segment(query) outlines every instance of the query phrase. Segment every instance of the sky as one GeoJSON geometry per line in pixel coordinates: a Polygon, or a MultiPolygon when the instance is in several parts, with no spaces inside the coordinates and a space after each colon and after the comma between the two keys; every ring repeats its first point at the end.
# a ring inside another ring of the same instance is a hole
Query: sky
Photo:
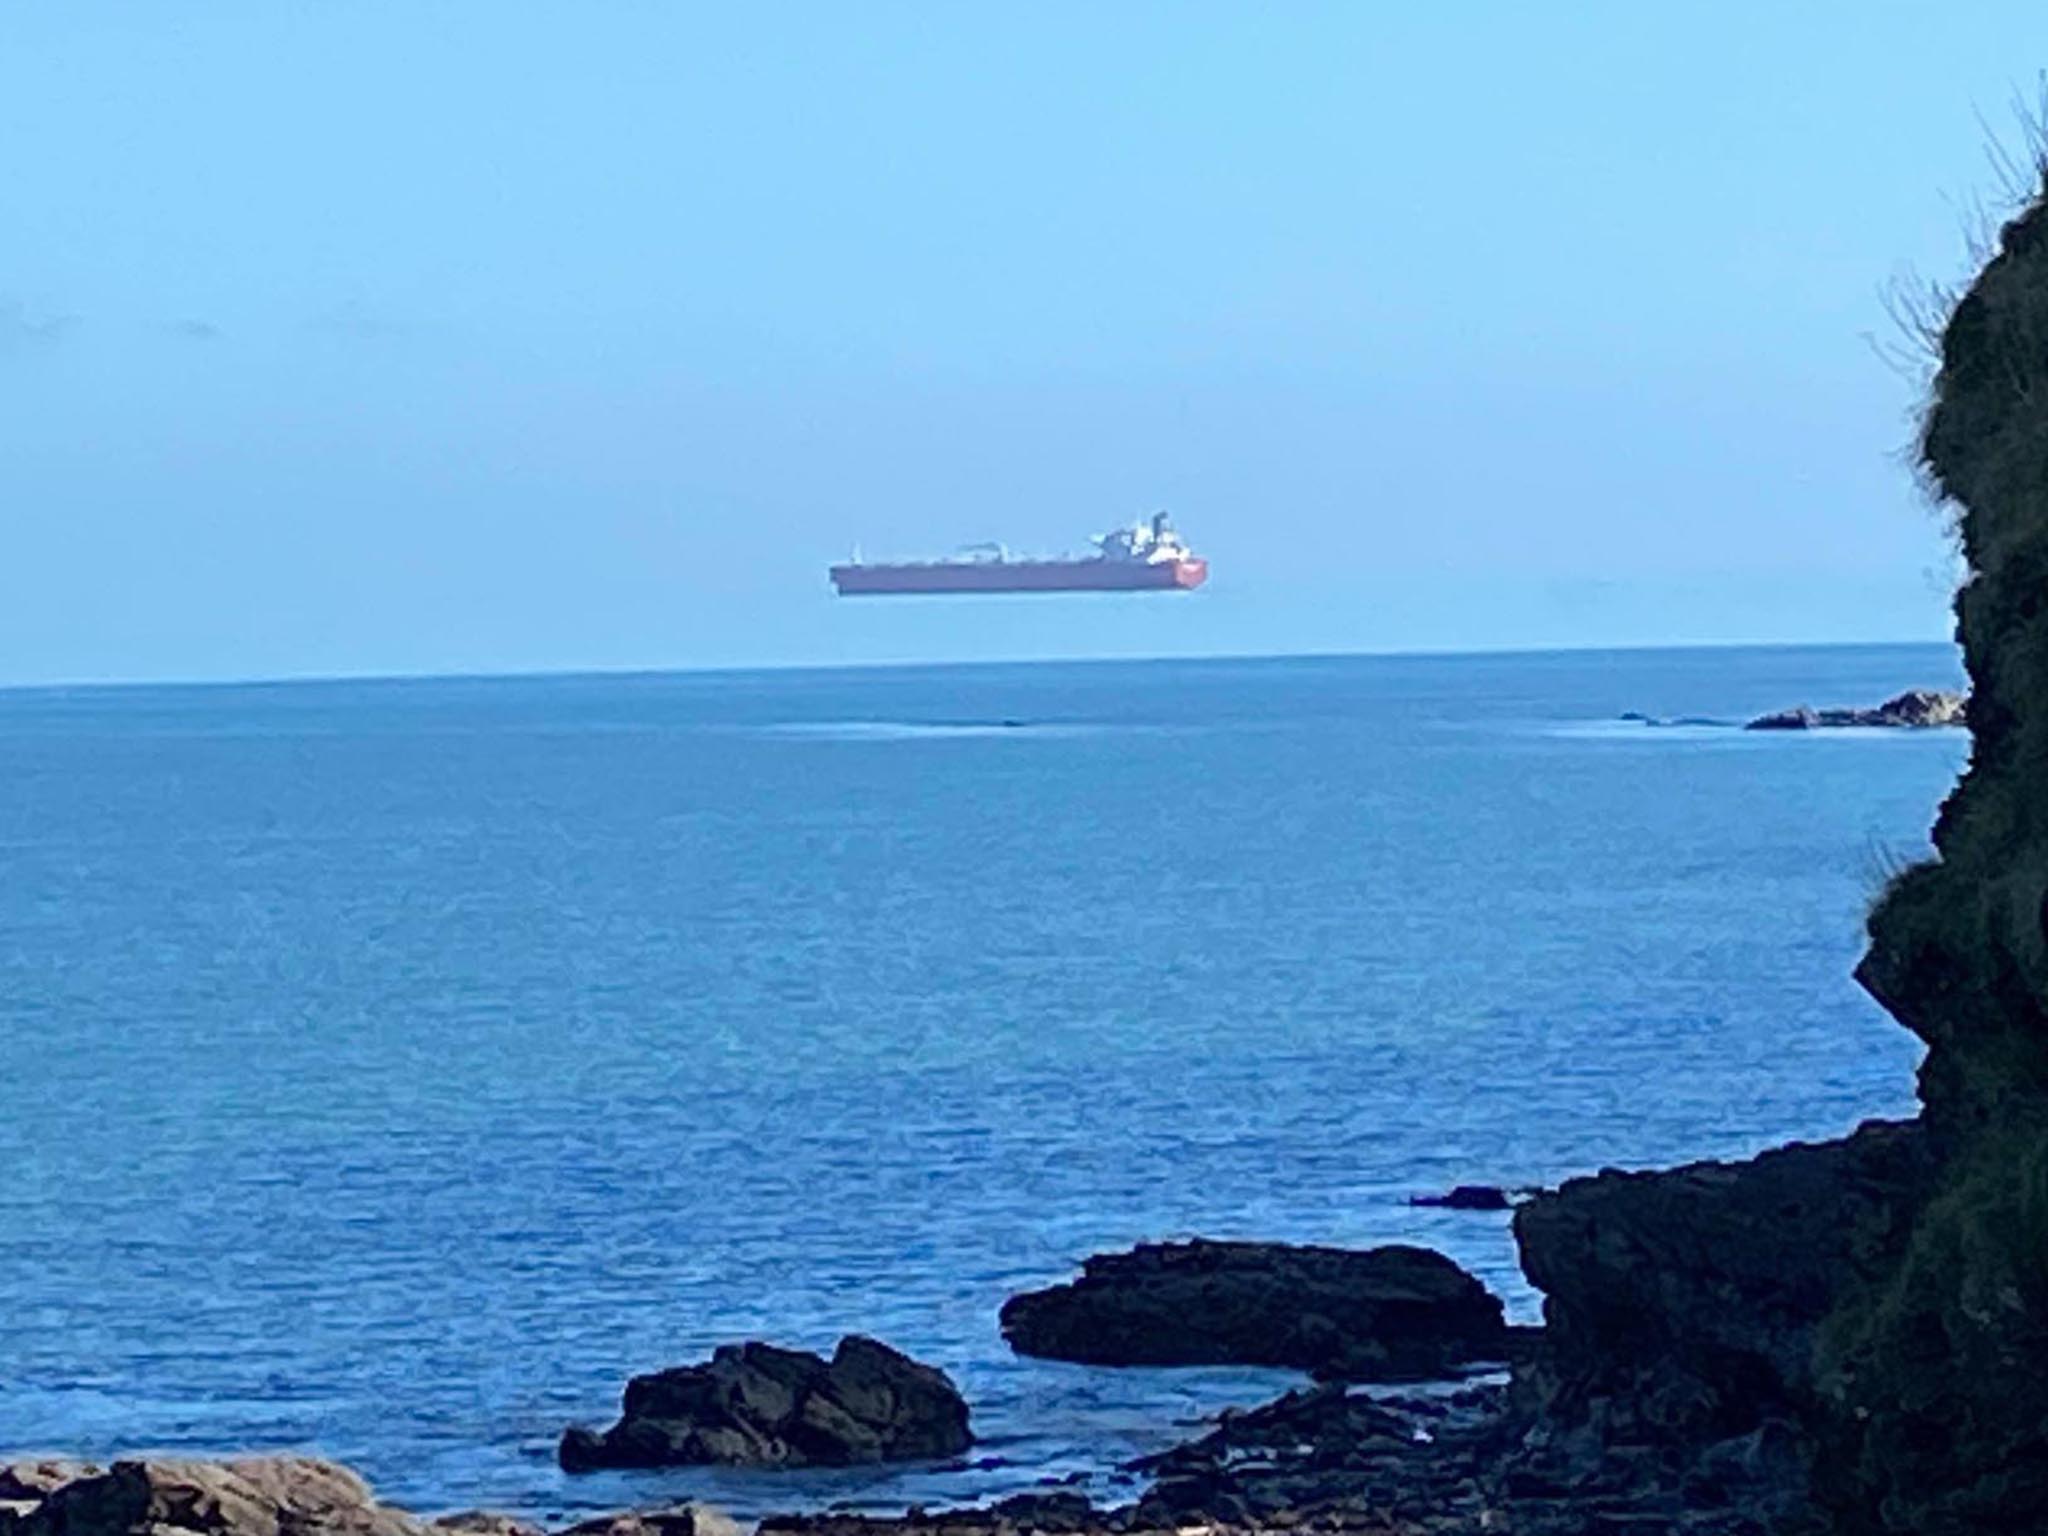
{"type": "Polygon", "coordinates": [[[0,11],[0,683],[1118,656],[1942,638],[1956,569],[1941,517],[1917,492],[1908,461],[1919,380],[1882,356],[1888,284],[1959,277],[1998,181],[1985,149],[2048,66],[2048,7],[2015,3],[1604,4],[759,4],[211,0],[204,6],[25,0],[0,11]],[[1194,595],[837,601],[824,570],[857,544],[871,557],[941,553],[980,539],[1055,551],[1163,506],[1212,567],[1194,595]]]}

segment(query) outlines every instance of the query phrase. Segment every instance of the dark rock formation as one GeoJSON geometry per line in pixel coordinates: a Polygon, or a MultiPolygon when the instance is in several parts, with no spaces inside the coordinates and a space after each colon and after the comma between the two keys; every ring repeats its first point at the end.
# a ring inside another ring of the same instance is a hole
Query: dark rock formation
{"type": "Polygon", "coordinates": [[[92,1470],[47,1490],[39,1502],[12,1520],[12,1536],[432,1536],[431,1528],[406,1513],[378,1503],[366,1484],[349,1469],[315,1459],[279,1457],[219,1462],[183,1461],[122,1461],[103,1472],[92,1470]]]}
{"type": "Polygon", "coordinates": [[[558,1532],[555,1536],[741,1536],[742,1528],[729,1517],[702,1505],[682,1505],[664,1509],[623,1511],[585,1520],[558,1532]]]}
{"type": "Polygon", "coordinates": [[[572,1427],[560,1441],[559,1460],[565,1470],[703,1464],[746,1466],[830,1466],[957,1455],[972,1443],[967,1405],[946,1375],[865,1337],[842,1338],[830,1363],[814,1354],[755,1343],[721,1347],[709,1363],[633,1378],[625,1389],[622,1420],[603,1434],[572,1427]]]}
{"type": "Polygon", "coordinates": [[[1468,1211],[1497,1212],[1511,1209],[1513,1203],[1508,1193],[1499,1187],[1483,1185],[1458,1185],[1443,1195],[1420,1195],[1410,1197],[1409,1203],[1412,1207],[1439,1208],[1468,1211]]]}
{"type": "Polygon", "coordinates": [[[1964,694],[1927,690],[1910,690],[1871,708],[1833,708],[1817,710],[1804,706],[1759,717],[1747,723],[1746,729],[1760,731],[1858,727],[1918,729],[1961,726],[1967,724],[1967,702],[1964,694]]]}
{"type": "Polygon", "coordinates": [[[2039,200],[2003,230],[1999,250],[1955,308],[1942,337],[1941,365],[1921,444],[1927,477],[1952,507],[1969,574],[1956,605],[1970,687],[1971,765],[1934,826],[1935,860],[1902,874],[1873,913],[1860,980],[1894,1016],[1929,1045],[1920,1080],[1926,1135],[1941,1165],[1924,1207],[1881,1277],[1845,1298],[1823,1336],[1822,1387],[1829,1407],[1820,1486],[1841,1518],[1878,1531],[2048,1531],[2048,1233],[2048,407],[2048,200],[2039,200]]]}
{"type": "Polygon", "coordinates": [[[1845,1142],[1773,1152],[1749,1163],[1574,1182],[1517,1212],[1525,1269],[1546,1292],[1547,1339],[1516,1383],[1526,1432],[1510,1460],[1521,1477],[1564,1479],[1643,1454],[1664,1462],[1689,1510],[1715,1500],[1763,1524],[1885,1536],[1954,1536],[2048,1531],[2048,1167],[2048,408],[2048,204],[2038,202],[2002,232],[1999,252],[1957,306],[1942,339],[1941,368],[1921,444],[1928,477],[1953,507],[1970,574],[1956,603],[1970,686],[1967,720],[1951,695],[1905,695],[1872,713],[1798,713],[1760,726],[1968,724],[1974,741],[1969,770],[1935,825],[1936,859],[1900,875],[1874,910],[1859,979],[1879,1002],[1927,1043],[1917,1122],[1866,1128],[1845,1142]]]}
{"type": "Polygon", "coordinates": [[[900,1518],[834,1513],[770,1518],[759,1536],[1114,1536],[1303,1532],[1393,1536],[1622,1536],[1761,1536],[1757,1517],[1704,1481],[1682,1488],[1677,1470],[1658,1455],[1618,1456],[1549,1476],[1530,1465],[1517,1439],[1527,1427],[1501,1410],[1501,1388],[1466,1390],[1446,1399],[1372,1399],[1331,1386],[1292,1394],[1263,1408],[1228,1415],[1202,1438],[1139,1464],[1158,1479],[1138,1502],[1105,1509],[1069,1492],[1018,1497],[985,1509],[913,1510],[900,1518]]]}
{"type": "Polygon", "coordinates": [[[1570,1487],[1632,1458],[1658,1464],[1658,1478],[1688,1506],[1740,1507],[1761,1525],[1777,1524],[1805,1508],[1818,1388],[1815,1359],[1820,1330],[1843,1296],[1879,1273],[1919,1207],[1931,1163],[1919,1125],[1871,1122],[1845,1141],[1780,1149],[1743,1164],[1703,1163],[1651,1174],[1611,1172],[1571,1182],[1521,1208],[1515,1223],[1526,1273],[1546,1293],[1544,1337],[1515,1377],[1520,1411],[1532,1428],[1512,1461],[1518,1475],[1570,1487]]]}
{"type": "Polygon", "coordinates": [[[28,1458],[0,1465],[0,1502],[38,1502],[56,1489],[87,1476],[98,1476],[104,1469],[93,1463],[70,1459],[50,1457],[46,1458],[28,1458]]]}
{"type": "Polygon", "coordinates": [[[1242,1364],[1296,1368],[1330,1379],[1391,1380],[1443,1377],[1472,1362],[1502,1360],[1506,1339],[1501,1304],[1477,1280],[1434,1251],[1400,1246],[1361,1250],[1201,1240],[1182,1244],[1143,1245],[1127,1253],[1090,1257],[1076,1282],[1014,1297],[1001,1309],[1003,1335],[1019,1353],[1103,1365],[1242,1364]]]}
{"type": "MultiPolygon", "coordinates": [[[[454,1533],[458,1536],[545,1536],[543,1528],[514,1516],[495,1511],[469,1510],[436,1517],[431,1523],[436,1532],[454,1533]]],[[[691,1536],[691,1532],[683,1531],[677,1536],[691,1536]]]]}
{"type": "MultiPolygon", "coordinates": [[[[273,1457],[225,1461],[122,1461],[105,1470],[87,1463],[48,1459],[0,1465],[0,1531],[10,1536],[546,1536],[542,1526],[507,1514],[479,1510],[446,1515],[427,1522],[377,1500],[364,1480],[343,1466],[305,1458],[273,1457]]],[[[586,1520],[557,1532],[555,1536],[742,1536],[733,1520],[704,1506],[684,1505],[665,1509],[627,1511],[586,1520]]]]}

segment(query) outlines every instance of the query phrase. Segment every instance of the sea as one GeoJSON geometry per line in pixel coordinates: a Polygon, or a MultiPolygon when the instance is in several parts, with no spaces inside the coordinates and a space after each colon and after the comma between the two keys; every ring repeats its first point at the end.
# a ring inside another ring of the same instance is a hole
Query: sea
{"type": "Polygon", "coordinates": [[[389,1498],[427,1513],[482,1505],[538,1517],[695,1498],[746,1511],[978,1499],[1058,1477],[1114,1499],[1124,1462],[1296,1383],[1275,1371],[1111,1370],[1013,1358],[996,1326],[1006,1296],[1066,1278],[1088,1253],[1189,1235],[1441,1248],[1535,1321],[1505,1216],[1410,1207],[1458,1182],[1538,1187],[1607,1167],[1732,1157],[1911,1111],[1918,1049],[1851,981],[1865,909],[1890,872],[1915,858],[1969,747],[1961,731],[1742,732],[1747,716],[1795,704],[1858,704],[1961,679],[1950,647],[1894,646],[1095,663],[31,689],[0,694],[0,1452],[314,1452],[354,1464],[389,1498]],[[566,1424],[610,1422],[625,1379],[751,1337],[824,1350],[849,1331],[874,1335],[950,1372],[971,1400],[980,1445],[962,1462],[842,1472],[560,1473],[553,1450],[566,1424]]]}

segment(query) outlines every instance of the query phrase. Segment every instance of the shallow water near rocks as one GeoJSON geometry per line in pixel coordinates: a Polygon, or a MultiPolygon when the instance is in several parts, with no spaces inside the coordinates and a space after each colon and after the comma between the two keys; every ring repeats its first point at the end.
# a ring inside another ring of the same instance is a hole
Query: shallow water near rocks
{"type": "Polygon", "coordinates": [[[1411,1193],[1747,1152],[1911,1109],[1916,1048],[1850,982],[1864,906],[1891,864],[1914,855],[1968,747],[1960,731],[1775,735],[1620,724],[1622,711],[1719,719],[1956,684],[1954,653],[1934,646],[1038,666],[40,691],[0,693],[0,1028],[12,1077],[0,1126],[0,1450],[315,1450],[356,1464],[391,1498],[428,1511],[482,1504],[542,1515],[694,1496],[746,1510],[971,1498],[1066,1474],[1106,1475],[1226,1403],[1259,1401],[1291,1383],[1273,1372],[1105,1371],[1011,1358],[994,1323],[1006,1295],[1064,1277],[1085,1253],[1176,1234],[1432,1244],[1459,1258],[1533,1319],[1502,1215],[1408,1208],[1411,1193]],[[870,1332],[955,1374],[984,1440],[964,1467],[773,1475],[696,1471],[564,1477],[552,1462],[565,1423],[610,1421],[624,1379],[748,1336],[825,1350],[844,1331],[870,1332]]]}

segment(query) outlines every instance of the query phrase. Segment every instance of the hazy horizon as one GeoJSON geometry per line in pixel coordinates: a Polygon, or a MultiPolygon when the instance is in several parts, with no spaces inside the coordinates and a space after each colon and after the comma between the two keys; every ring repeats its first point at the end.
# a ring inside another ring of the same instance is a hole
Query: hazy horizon
{"type": "MultiPolygon", "coordinates": [[[[1708,653],[1855,652],[1921,650],[1952,655],[1959,669],[1962,653],[1952,638],[1801,641],[1706,641],[1674,644],[1525,646],[1505,645],[1464,649],[1424,649],[1035,656],[788,662],[429,672],[253,674],[247,676],[75,679],[0,683],[0,694],[114,689],[220,689],[323,685],[602,680],[644,678],[1079,666],[1095,667],[1246,663],[1497,660],[1708,653]]],[[[1901,679],[1900,686],[1940,685],[1942,678],[1901,679]]]]}
{"type": "Polygon", "coordinates": [[[1961,273],[1995,130],[2048,51],[2048,17],[2006,2],[1929,23],[1907,10],[1679,14],[1618,4],[1426,14],[1311,5],[1265,15],[1212,5],[952,11],[899,4],[723,13],[620,7],[219,5],[191,12],[92,1],[0,18],[0,166],[12,193],[0,263],[0,684],[697,670],[847,664],[1941,641],[1949,634],[1954,551],[1907,465],[1918,384],[1880,359],[1887,282],[1961,273]],[[833,599],[824,568],[856,544],[875,556],[940,552],[980,539],[1057,549],[1162,506],[1212,566],[1194,595],[973,601],[833,599]]]}

